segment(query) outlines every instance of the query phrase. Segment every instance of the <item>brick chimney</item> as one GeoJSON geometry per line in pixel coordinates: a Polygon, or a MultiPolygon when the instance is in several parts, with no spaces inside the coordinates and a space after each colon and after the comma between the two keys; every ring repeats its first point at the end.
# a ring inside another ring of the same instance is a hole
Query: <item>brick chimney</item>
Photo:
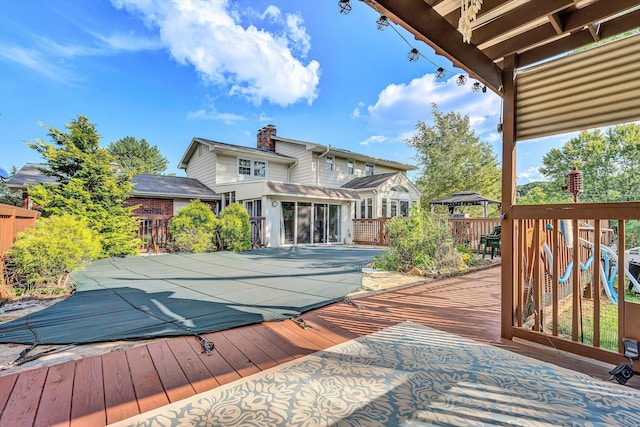
{"type": "Polygon", "coordinates": [[[271,136],[276,134],[276,128],[273,124],[269,124],[258,131],[257,136],[257,149],[264,151],[268,151],[275,152],[275,141],[272,140],[271,136]]]}

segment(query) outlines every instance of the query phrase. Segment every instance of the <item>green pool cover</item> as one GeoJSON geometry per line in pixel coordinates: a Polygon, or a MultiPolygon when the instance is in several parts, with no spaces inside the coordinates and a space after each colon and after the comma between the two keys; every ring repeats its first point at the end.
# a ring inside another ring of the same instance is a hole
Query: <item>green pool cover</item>
{"type": "Polygon", "coordinates": [[[41,344],[72,344],[206,333],[258,322],[291,318],[305,311],[338,301],[361,286],[361,270],[380,250],[332,246],[330,247],[296,247],[284,249],[263,249],[241,253],[223,252],[200,254],[174,254],[106,259],[93,262],[86,270],[75,273],[72,277],[77,284],[77,292],[67,299],[41,311],[0,325],[0,343],[41,344]]]}

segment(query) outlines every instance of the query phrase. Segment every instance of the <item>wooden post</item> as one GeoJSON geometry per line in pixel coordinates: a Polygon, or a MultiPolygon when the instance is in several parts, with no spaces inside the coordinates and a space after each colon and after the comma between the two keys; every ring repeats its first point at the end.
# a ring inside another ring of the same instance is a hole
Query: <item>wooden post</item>
{"type": "Polygon", "coordinates": [[[503,93],[503,115],[502,132],[503,136],[502,153],[502,210],[501,214],[502,220],[502,235],[501,292],[501,337],[508,339],[513,338],[514,312],[514,281],[515,277],[514,258],[514,224],[510,210],[516,203],[515,194],[516,178],[515,174],[516,156],[516,88],[515,76],[516,60],[515,54],[505,57],[502,75],[503,93]]]}

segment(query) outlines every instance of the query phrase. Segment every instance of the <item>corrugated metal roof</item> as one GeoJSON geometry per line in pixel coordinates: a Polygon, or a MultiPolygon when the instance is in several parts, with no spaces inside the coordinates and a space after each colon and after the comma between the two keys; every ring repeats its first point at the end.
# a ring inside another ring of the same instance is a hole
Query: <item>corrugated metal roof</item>
{"type": "Polygon", "coordinates": [[[640,120],[640,48],[640,34],[589,50],[540,65],[518,73],[517,78],[516,110],[518,115],[516,140],[523,140],[613,124],[640,120]]]}

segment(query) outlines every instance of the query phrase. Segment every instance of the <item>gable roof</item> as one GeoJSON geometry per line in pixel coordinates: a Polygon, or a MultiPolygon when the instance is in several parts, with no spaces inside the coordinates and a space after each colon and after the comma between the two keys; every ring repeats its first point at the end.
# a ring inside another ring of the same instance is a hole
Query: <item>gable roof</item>
{"type": "Polygon", "coordinates": [[[194,137],[178,165],[178,168],[182,169],[186,169],[188,162],[195,152],[199,144],[203,144],[209,147],[209,150],[224,153],[237,155],[238,154],[243,154],[253,156],[259,156],[270,160],[287,164],[291,164],[295,162],[296,158],[268,151],[260,150],[256,148],[248,147],[225,143],[200,137],[194,137]]]}
{"type": "Polygon", "coordinates": [[[396,175],[401,172],[390,172],[392,173],[377,174],[356,178],[348,182],[342,186],[342,188],[355,189],[369,189],[378,187],[396,175]]]}
{"type": "Polygon", "coordinates": [[[271,138],[276,141],[302,145],[306,146],[306,149],[318,153],[322,153],[326,152],[350,159],[373,163],[378,165],[391,167],[396,169],[408,171],[417,169],[417,166],[403,163],[391,160],[383,159],[363,154],[356,153],[352,151],[315,143],[280,137],[282,136],[272,135],[271,138]]]}
{"type": "MultiPolygon", "coordinates": [[[[201,199],[206,200],[221,199],[219,195],[196,179],[183,177],[140,174],[132,177],[133,188],[131,194],[132,197],[167,197],[201,199]]],[[[56,183],[56,178],[45,175],[41,172],[41,168],[46,168],[46,164],[31,163],[27,163],[6,182],[7,186],[14,189],[26,189],[26,185],[35,185],[41,183],[56,183]]]]}
{"type": "Polygon", "coordinates": [[[429,203],[433,205],[436,204],[451,206],[458,206],[481,205],[485,203],[498,204],[502,202],[495,200],[482,196],[475,192],[469,191],[465,191],[461,192],[458,192],[446,197],[430,201],[429,203]]]}

